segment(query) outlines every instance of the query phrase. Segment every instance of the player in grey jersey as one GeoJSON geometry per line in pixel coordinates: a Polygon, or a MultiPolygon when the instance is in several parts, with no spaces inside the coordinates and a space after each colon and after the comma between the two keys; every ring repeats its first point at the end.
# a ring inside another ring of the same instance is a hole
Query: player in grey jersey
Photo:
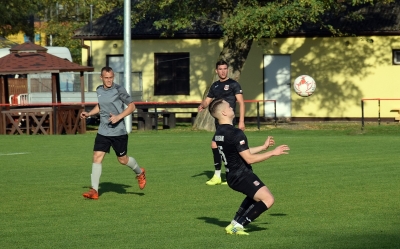
{"type": "Polygon", "coordinates": [[[214,136],[215,141],[226,169],[226,176],[229,187],[236,191],[243,193],[246,196],[239,208],[233,220],[225,229],[227,234],[248,235],[244,228],[248,224],[254,220],[274,204],[274,198],[272,194],[263,182],[253,172],[251,164],[261,162],[273,156],[288,154],[289,147],[285,145],[278,146],[273,150],[261,153],[262,152],[275,144],[273,137],[268,137],[263,145],[256,147],[249,148],[247,138],[242,130],[234,127],[232,123],[235,114],[229,103],[222,99],[215,99],[209,106],[209,110],[212,116],[218,120],[219,124],[214,136]]]}
{"type": "Polygon", "coordinates": [[[113,82],[114,78],[114,73],[111,67],[103,67],[101,71],[101,79],[103,84],[97,87],[98,104],[89,112],[81,112],[81,118],[86,118],[92,115],[100,114],[100,123],[94,146],[91,180],[91,187],[89,191],[83,194],[84,197],[90,199],[98,199],[99,185],[102,168],[102,161],[106,153],[110,153],[111,146],[114,150],[120,164],[127,166],[133,170],[136,175],[140,189],[144,189],[146,182],[145,169],[140,167],[134,158],[127,155],[128,134],[125,127],[124,118],[132,113],[136,108],[132,98],[123,87],[113,82]],[[126,103],[127,108],[123,107],[126,103]]]}

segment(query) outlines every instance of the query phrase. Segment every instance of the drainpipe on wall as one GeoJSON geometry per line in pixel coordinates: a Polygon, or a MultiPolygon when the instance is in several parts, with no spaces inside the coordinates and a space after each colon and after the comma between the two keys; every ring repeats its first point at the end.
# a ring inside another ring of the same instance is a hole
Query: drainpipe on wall
{"type": "Polygon", "coordinates": [[[82,48],[87,49],[87,66],[92,66],[92,62],[91,53],[90,54],[91,49],[90,49],[91,47],[85,44],[84,43],[84,39],[81,39],[81,44],[82,48]]]}

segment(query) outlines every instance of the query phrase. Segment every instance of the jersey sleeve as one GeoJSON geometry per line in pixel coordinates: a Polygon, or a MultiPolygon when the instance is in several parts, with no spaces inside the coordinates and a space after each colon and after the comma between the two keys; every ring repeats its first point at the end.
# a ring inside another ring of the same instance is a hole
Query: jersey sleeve
{"type": "Polygon", "coordinates": [[[214,85],[216,84],[214,83],[213,83],[210,88],[207,94],[207,97],[214,99],[215,98],[215,94],[213,90],[214,89],[215,89],[214,85]]]}
{"type": "Polygon", "coordinates": [[[233,90],[235,91],[233,91],[235,95],[238,94],[243,94],[240,84],[237,82],[234,84],[233,85],[233,90]]]}
{"type": "Polygon", "coordinates": [[[121,86],[118,86],[117,88],[119,96],[119,97],[124,104],[129,105],[132,101],[133,103],[133,101],[132,97],[128,94],[125,88],[121,86]]]}
{"type": "Polygon", "coordinates": [[[237,129],[235,133],[235,146],[238,152],[241,152],[249,149],[249,147],[248,143],[247,138],[242,130],[238,129],[237,129]]]}

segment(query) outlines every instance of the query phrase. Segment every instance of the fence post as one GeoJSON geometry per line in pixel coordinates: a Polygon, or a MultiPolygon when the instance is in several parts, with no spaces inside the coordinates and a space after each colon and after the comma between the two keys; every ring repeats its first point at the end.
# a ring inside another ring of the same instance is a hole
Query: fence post
{"type": "Polygon", "coordinates": [[[381,121],[380,114],[380,99],[378,99],[378,124],[379,126],[381,121]]]}
{"type": "Polygon", "coordinates": [[[362,119],[361,117],[362,125],[361,130],[364,130],[364,102],[365,101],[361,100],[361,105],[362,119]]]}
{"type": "Polygon", "coordinates": [[[260,130],[260,120],[259,105],[259,101],[257,101],[257,122],[258,130],[260,130]]]}

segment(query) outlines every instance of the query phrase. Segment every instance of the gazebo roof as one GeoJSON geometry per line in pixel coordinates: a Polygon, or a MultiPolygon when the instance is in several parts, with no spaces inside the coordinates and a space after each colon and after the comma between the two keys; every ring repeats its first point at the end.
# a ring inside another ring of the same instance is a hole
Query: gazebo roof
{"type": "Polygon", "coordinates": [[[83,66],[76,63],[70,62],[69,60],[60,58],[51,54],[47,53],[47,48],[34,44],[30,42],[27,42],[20,45],[16,45],[10,49],[10,54],[1,58],[0,59],[0,75],[17,74],[42,73],[49,73],[72,72],[79,72],[94,71],[94,67],[83,66]]]}

